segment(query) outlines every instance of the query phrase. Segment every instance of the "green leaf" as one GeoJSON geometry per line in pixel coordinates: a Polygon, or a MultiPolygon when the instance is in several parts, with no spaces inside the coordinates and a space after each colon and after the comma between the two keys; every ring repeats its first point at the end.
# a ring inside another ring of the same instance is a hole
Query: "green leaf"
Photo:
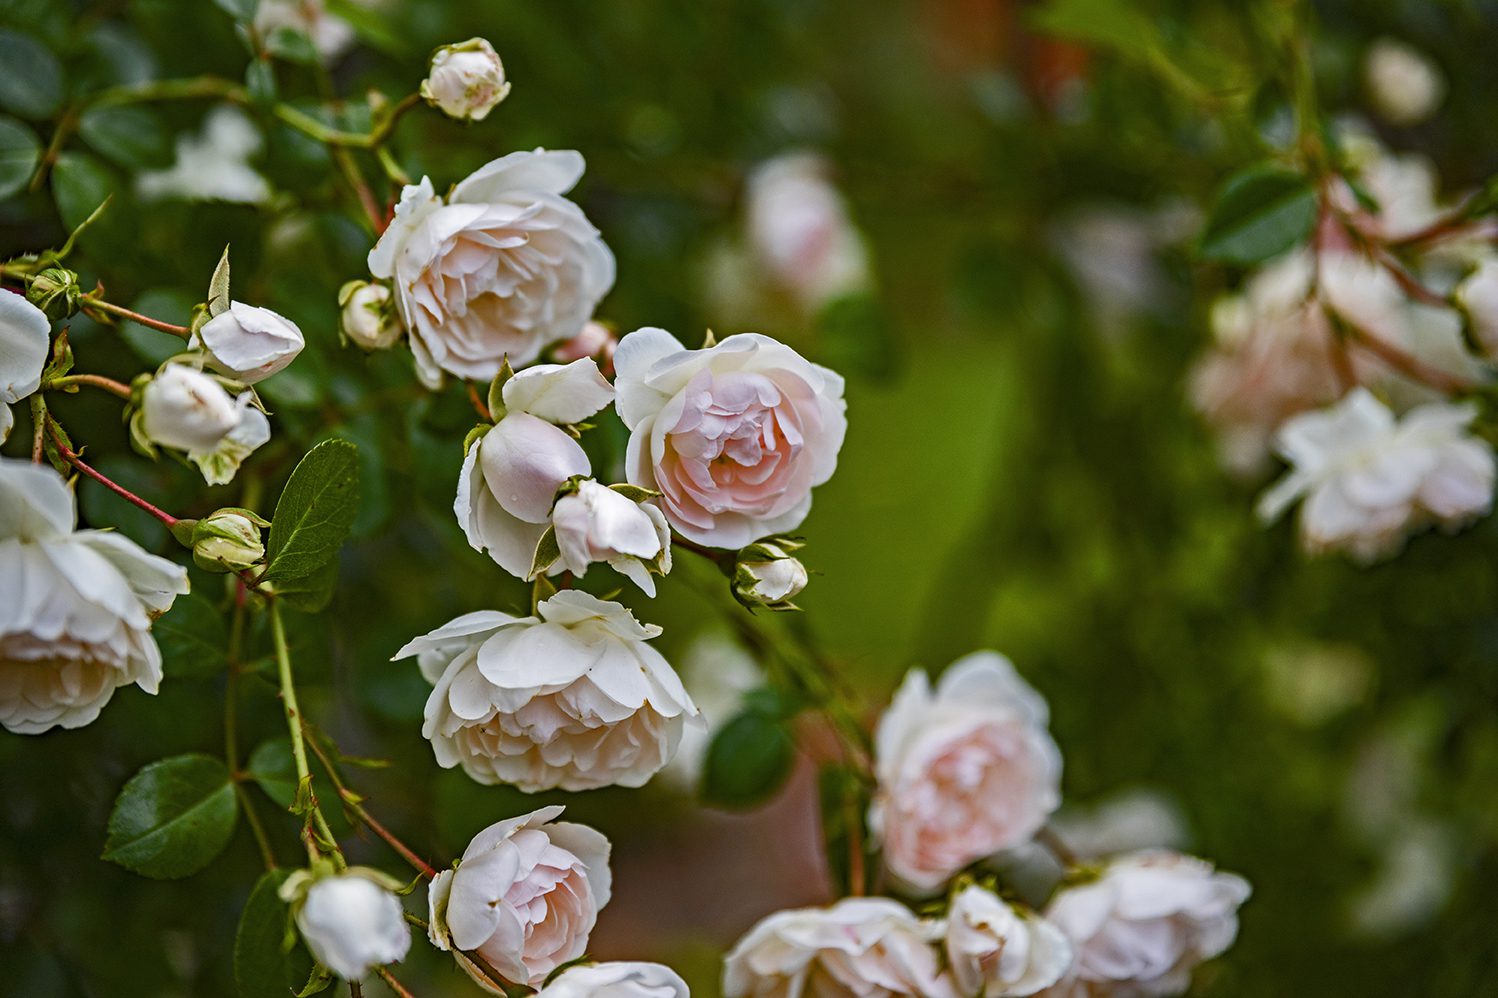
{"type": "Polygon", "coordinates": [[[22,190],[35,170],[41,154],[41,146],[38,139],[28,126],[13,118],[0,116],[0,201],[22,190]]]}
{"type": "Polygon", "coordinates": [[[149,108],[138,106],[105,106],[91,109],[83,114],[78,127],[80,136],[97,152],[122,166],[136,170],[166,167],[172,160],[172,150],[167,134],[158,115],[149,108]]]}
{"type": "Polygon", "coordinates": [[[153,632],[162,655],[165,675],[170,678],[207,678],[220,674],[227,666],[228,629],[218,609],[205,597],[193,593],[177,597],[170,611],[155,622],[153,632]]]}
{"type": "Polygon", "coordinates": [[[247,761],[246,772],[275,803],[289,810],[295,799],[298,781],[295,769],[295,764],[289,740],[283,738],[269,740],[258,745],[251,753],[247,761]]]}
{"type": "Polygon", "coordinates": [[[533,557],[530,573],[531,578],[543,575],[549,567],[559,559],[561,554],[554,527],[548,526],[538,542],[533,557]]]}
{"type": "Polygon", "coordinates": [[[269,60],[257,58],[252,60],[247,67],[245,76],[247,89],[253,103],[262,106],[269,106],[275,102],[277,94],[276,80],[273,65],[269,60]]]}
{"type": "Polygon", "coordinates": [[[0,105],[20,116],[37,119],[50,117],[59,107],[63,98],[63,81],[61,65],[54,54],[44,45],[31,36],[0,29],[0,105]]]}
{"type": "Polygon", "coordinates": [[[1097,47],[1111,49],[1123,55],[1145,60],[1159,45],[1159,30],[1145,14],[1122,0],[1053,0],[1037,9],[1032,8],[1031,24],[1038,31],[1097,47]]]}
{"type": "Polygon", "coordinates": [[[179,879],[204,869],[223,849],[233,834],[238,805],[229,773],[222,760],[197,753],[162,759],[141,769],[121,790],[110,817],[103,858],[145,876],[160,879],[179,879]]]}
{"type": "Polygon", "coordinates": [[[1317,214],[1316,195],[1309,180],[1301,174],[1277,166],[1259,165],[1234,174],[1223,186],[1210,212],[1200,239],[1198,253],[1202,258],[1243,265],[1257,264],[1283,253],[1306,239],[1314,226],[1317,214]]]}
{"type": "Polygon", "coordinates": [[[210,317],[215,317],[228,310],[231,304],[230,291],[230,283],[231,273],[229,257],[230,246],[226,245],[220,259],[210,279],[207,303],[207,310],[210,317]]]}
{"type": "Polygon", "coordinates": [[[338,560],[334,557],[318,569],[305,576],[276,583],[276,592],[281,602],[289,608],[304,613],[317,613],[326,608],[331,601],[336,589],[339,566],[338,560]]]}
{"type": "Polygon", "coordinates": [[[214,4],[237,22],[250,23],[254,19],[258,6],[258,0],[213,0],[214,4]]]}
{"type": "Polygon", "coordinates": [[[54,198],[64,227],[71,230],[83,224],[93,213],[116,189],[116,181],[110,171],[92,157],[85,154],[64,152],[60,155],[52,171],[52,186],[54,198]]]}
{"type": "Polygon", "coordinates": [[[233,964],[237,998],[287,998],[307,975],[308,960],[300,950],[287,947],[289,911],[277,892],[289,875],[287,870],[276,869],[264,873],[256,882],[241,914],[234,945],[233,964]]]}
{"type": "Polygon", "coordinates": [[[773,717],[752,710],[741,714],[723,727],[713,739],[706,756],[701,793],[704,802],[730,808],[750,807],[767,799],[782,785],[789,775],[795,758],[795,743],[786,728],[773,717]]]}
{"type": "Polygon", "coordinates": [[[272,31],[266,41],[266,49],[274,56],[290,62],[305,65],[317,65],[320,60],[319,54],[308,35],[304,32],[288,26],[283,26],[272,31]]]}
{"type": "MultiPolygon", "coordinates": [[[[119,333],[138,357],[154,368],[182,350],[182,341],[173,336],[126,319],[119,326],[119,333]]],[[[195,302],[187,292],[175,288],[155,288],[144,292],[128,306],[139,314],[160,318],[167,321],[185,324],[189,321],[195,302]]]]}
{"type": "Polygon", "coordinates": [[[358,506],[357,447],[345,440],[328,440],[312,449],[296,467],[282,492],[275,511],[267,550],[268,568],[266,579],[277,583],[311,576],[333,559],[350,531],[358,506]]]}

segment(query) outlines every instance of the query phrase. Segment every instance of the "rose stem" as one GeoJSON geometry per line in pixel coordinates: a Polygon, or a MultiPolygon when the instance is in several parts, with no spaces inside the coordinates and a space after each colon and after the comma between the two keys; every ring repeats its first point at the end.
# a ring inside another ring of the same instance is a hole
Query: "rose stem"
{"type": "Polygon", "coordinates": [[[321,746],[314,734],[309,732],[306,742],[323,766],[346,808],[396,851],[406,862],[428,879],[435,878],[438,871],[422,859],[409,847],[366,811],[359,802],[359,795],[348,788],[338,775],[332,761],[321,746]]]}
{"type": "Polygon", "coordinates": [[[69,448],[58,430],[57,423],[48,416],[48,428],[54,444],[61,456],[71,465],[87,476],[99,482],[112,491],[149,513],[169,528],[178,523],[178,518],[174,517],[133,493],[83,462],[79,456],[69,448]]]}

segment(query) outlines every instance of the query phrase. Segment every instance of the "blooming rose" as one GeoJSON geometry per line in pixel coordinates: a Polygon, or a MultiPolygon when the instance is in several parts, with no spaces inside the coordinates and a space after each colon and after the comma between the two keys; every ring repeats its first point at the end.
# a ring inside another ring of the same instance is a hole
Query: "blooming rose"
{"type": "Polygon", "coordinates": [[[615,490],[589,479],[578,483],[577,491],[557,499],[552,516],[560,557],[558,565],[577,576],[582,576],[593,562],[605,562],[630,579],[649,596],[655,596],[655,584],[650,575],[651,568],[666,575],[671,567],[670,530],[660,510],[648,501],[638,502],[615,490]]]}
{"type": "MultiPolygon", "coordinates": [[[[171,168],[140,173],[135,184],[144,199],[174,198],[187,200],[258,204],[269,200],[272,193],[270,185],[248,162],[262,150],[265,140],[246,113],[231,105],[219,105],[206,115],[200,134],[180,133],[175,143],[176,159],[171,168]]],[[[265,11],[270,4],[261,2],[259,10],[265,11]]]]}
{"type": "Polygon", "coordinates": [[[296,358],[305,345],[303,334],[293,322],[268,309],[232,302],[227,310],[209,320],[200,328],[199,335],[217,369],[246,384],[254,384],[282,370],[296,358]]]}
{"type": "Polygon", "coordinates": [[[639,962],[607,962],[574,966],[564,971],[539,992],[538,998],[689,998],[689,988],[676,972],[660,964],[639,962]]]}
{"type": "Polygon", "coordinates": [[[842,377],[808,361],[788,347],[768,337],[750,333],[731,336],[711,347],[689,351],[663,329],[644,328],[624,336],[615,354],[617,411],[631,433],[626,456],[626,473],[630,483],[662,492],[661,507],[674,529],[694,542],[721,548],[740,548],[760,537],[796,529],[811,507],[811,489],[832,477],[846,428],[842,377]]]}
{"type": "Polygon", "coordinates": [[[40,309],[20,295],[0,290],[0,443],[8,438],[14,418],[9,406],[22,400],[37,390],[47,358],[50,335],[50,322],[40,309]]]}
{"type": "Polygon", "coordinates": [[[538,616],[518,617],[496,611],[469,613],[403,647],[394,658],[417,655],[423,676],[436,685],[426,705],[423,735],[431,740],[440,766],[460,765],[480,784],[510,783],[530,792],[546,789],[580,790],[610,785],[641,786],[669,761],[689,720],[696,724],[697,709],[665,659],[645,642],[659,635],[659,627],[640,624],[625,607],[576,590],[565,590],[538,604],[538,616]]]}
{"type": "Polygon", "coordinates": [[[319,55],[326,61],[334,60],[354,44],[356,37],[353,27],[347,21],[327,11],[324,0],[258,0],[253,23],[256,31],[262,38],[280,29],[289,29],[306,35],[319,55]]]}
{"type": "Polygon", "coordinates": [[[1278,451],[1292,466],[1290,472],[1262,496],[1257,512],[1266,521],[1277,519],[1297,498],[1306,497],[1299,514],[1302,544],[1312,552],[1343,548],[1362,561],[1372,560],[1398,550],[1406,535],[1431,520],[1454,530],[1491,510],[1496,464],[1491,447],[1466,431],[1477,413],[1473,406],[1431,402],[1411,410],[1400,420],[1366,389],[1357,388],[1332,407],[1295,417],[1283,426],[1277,438],[1278,451]]]}
{"type": "Polygon", "coordinates": [[[317,879],[309,887],[288,878],[282,893],[289,899],[303,888],[305,893],[296,909],[296,924],[314,958],[342,979],[354,981],[361,979],[373,968],[402,960],[408,952],[411,938],[400,901],[373,871],[363,872],[355,868],[340,874],[317,879]]]}
{"type": "Polygon", "coordinates": [[[501,388],[504,412],[495,414],[499,422],[470,447],[461,470],[454,511],[472,548],[487,552],[499,566],[519,578],[530,578],[537,545],[550,523],[557,490],[570,478],[592,474],[589,459],[576,440],[557,425],[581,422],[608,405],[614,393],[590,358],[563,365],[538,365],[513,376],[501,388]]]}
{"type": "Polygon", "coordinates": [[[746,209],[749,241],[756,260],[775,282],[796,297],[804,308],[813,309],[839,296],[865,290],[870,282],[867,252],[861,236],[850,220],[842,195],[827,178],[828,164],[820,157],[806,152],[781,155],[758,166],[747,180],[746,209]]]}
{"type": "Polygon", "coordinates": [[[949,667],[933,693],[925,672],[912,669],[877,726],[875,737],[878,789],[869,813],[870,830],[881,840],[886,866],[898,881],[917,891],[934,891],[971,862],[1029,841],[1059,804],[1060,752],[1046,729],[1049,711],[1043,698],[1019,677],[1007,658],[987,650],[964,657],[949,667]]]}
{"type": "Polygon", "coordinates": [[[1236,875],[1215,872],[1210,863],[1169,851],[1148,851],[1119,857],[1110,862],[1096,880],[1061,889],[1048,906],[1046,917],[1073,941],[1077,959],[1067,979],[1050,993],[1059,998],[1131,998],[1184,993],[1194,967],[1226,951],[1237,934],[1237,909],[1251,895],[1248,883],[1236,875]]]}
{"type": "Polygon", "coordinates": [[[474,38],[462,43],[443,46],[432,57],[428,76],[420,86],[421,97],[448,116],[462,120],[480,121],[509,94],[510,88],[500,58],[488,41],[482,38],[474,38]]]}
{"type": "Polygon", "coordinates": [[[514,152],[490,163],[456,185],[445,200],[435,194],[430,179],[404,188],[394,219],[368,255],[373,275],[394,280],[397,310],[408,330],[419,376],[431,388],[440,385],[442,371],[464,379],[492,380],[506,357],[514,368],[530,362],[549,344],[578,335],[615,279],[614,257],[580,209],[562,196],[580,180],[585,164],[577,151],[514,152]]]}
{"type": "Polygon", "coordinates": [[[996,998],[1032,995],[1057,983],[1071,967],[1074,955],[1071,942],[1058,928],[1034,914],[1014,908],[989,890],[971,884],[956,895],[949,909],[946,922],[945,945],[949,966],[960,995],[996,998]]]}
{"type": "Polygon", "coordinates": [[[846,898],[828,907],[781,911],[767,916],[748,931],[725,958],[722,987],[724,998],[781,998],[785,996],[876,998],[911,996],[918,998],[956,998],[950,980],[939,972],[937,951],[932,944],[939,928],[921,921],[907,907],[887,898],[846,898]]]}
{"type": "Polygon", "coordinates": [[[54,470],[21,460],[0,458],[0,725],[18,734],[38,734],[55,726],[78,728],[94,720],[118,687],[134,683],[153,695],[161,677],[161,656],[149,630],[152,619],[169,609],[176,595],[189,591],[186,570],[170,561],[148,554],[116,531],[77,530],[74,497],[54,470]]]}
{"type": "Polygon", "coordinates": [[[601,833],[583,825],[550,822],[564,810],[555,805],[489,826],[472,840],[455,869],[440,872],[429,887],[429,938],[438,949],[455,951],[463,968],[482,984],[488,978],[467,954],[473,953],[509,982],[538,987],[556,968],[584,955],[598,912],[610,899],[609,843],[601,833]]]}
{"type": "Polygon", "coordinates": [[[366,351],[389,349],[398,340],[403,330],[393,313],[392,293],[388,285],[361,281],[350,281],[341,288],[338,299],[340,306],[340,330],[345,338],[366,351]]]}
{"type": "Polygon", "coordinates": [[[1383,118],[1394,125],[1405,126],[1417,124],[1431,116],[1445,96],[1446,84],[1439,70],[1426,56],[1402,41],[1390,38],[1379,38],[1369,49],[1365,66],[1365,82],[1373,104],[1383,118]]]}
{"type": "Polygon", "coordinates": [[[199,453],[212,451],[226,435],[238,426],[246,402],[238,402],[211,376],[184,364],[169,363],[144,388],[141,399],[142,430],[152,442],[163,446],[199,453]]]}

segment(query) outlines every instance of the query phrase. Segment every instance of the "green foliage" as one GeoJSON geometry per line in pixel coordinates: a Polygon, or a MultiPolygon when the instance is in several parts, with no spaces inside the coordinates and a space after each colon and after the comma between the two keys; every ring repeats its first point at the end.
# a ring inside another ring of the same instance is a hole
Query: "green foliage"
{"type": "Polygon", "coordinates": [[[1305,241],[1316,220],[1318,207],[1316,195],[1310,182],[1303,174],[1272,165],[1258,165],[1237,173],[1226,181],[1209,214],[1199,242],[1199,254],[1207,259],[1243,265],[1259,264],[1278,255],[1305,241]]]}
{"type": "Polygon", "coordinates": [[[358,505],[357,448],[346,440],[328,440],[313,448],[298,464],[287,483],[277,504],[267,547],[267,580],[273,582],[304,580],[318,574],[337,554],[354,522],[358,505]]]}
{"type": "Polygon", "coordinates": [[[171,162],[172,148],[160,115],[148,108],[137,106],[104,106],[90,109],[81,116],[78,126],[79,136],[97,152],[123,167],[140,170],[165,168],[171,162]]]}
{"type": "Polygon", "coordinates": [[[238,998],[287,998],[307,977],[307,959],[298,946],[294,950],[290,911],[277,892],[290,873],[283,868],[265,872],[257,881],[242,911],[235,936],[233,952],[233,974],[238,998]]]}
{"type": "Polygon", "coordinates": [[[23,123],[13,118],[0,116],[0,200],[7,198],[21,190],[30,178],[39,160],[42,148],[34,133],[23,123]]]}
{"type": "Polygon", "coordinates": [[[228,771],[221,760],[197,753],[166,758],[142,768],[121,790],[110,818],[103,857],[141,875],[158,879],[175,879],[192,875],[205,867],[223,850],[233,832],[237,813],[236,797],[228,771]]]}
{"type": "Polygon", "coordinates": [[[763,802],[778,791],[790,774],[796,755],[795,741],[786,727],[786,720],[775,713],[751,707],[720,728],[712,741],[705,759],[701,795],[705,802],[726,808],[747,808],[763,802]]]}
{"type": "Polygon", "coordinates": [[[273,801],[283,809],[290,809],[294,802],[298,783],[290,741],[284,738],[274,738],[261,743],[252,751],[247,760],[246,773],[265,793],[273,801]]]}
{"type": "Polygon", "coordinates": [[[162,655],[164,672],[168,677],[205,678],[219,675],[227,665],[228,629],[222,614],[210,600],[195,592],[177,597],[170,611],[157,620],[152,629],[162,655]]]}
{"type": "Polygon", "coordinates": [[[63,98],[63,73],[57,58],[43,43],[28,35],[8,30],[0,30],[0,107],[26,118],[38,119],[47,117],[57,110],[63,98]]]}

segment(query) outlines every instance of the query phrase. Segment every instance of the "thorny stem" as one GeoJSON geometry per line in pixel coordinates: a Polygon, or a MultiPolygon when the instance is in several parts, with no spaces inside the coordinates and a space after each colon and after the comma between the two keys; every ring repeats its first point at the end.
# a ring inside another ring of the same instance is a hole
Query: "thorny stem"
{"type": "MultiPolygon", "coordinates": [[[[343,866],[342,854],[312,791],[312,779],[303,735],[301,717],[293,679],[291,662],[278,600],[271,599],[268,604],[281,693],[299,786],[298,797],[304,792],[309,796],[305,804],[310,808],[311,820],[320,836],[332,848],[335,864],[343,866]]],[[[303,830],[309,857],[315,861],[322,852],[310,830],[303,830]]]]}
{"type": "Polygon", "coordinates": [[[70,448],[61,435],[55,421],[48,415],[46,423],[54,445],[61,457],[78,470],[153,516],[169,528],[178,522],[178,518],[174,517],[110,479],[87,464],[70,448]]]}
{"type": "Polygon", "coordinates": [[[438,871],[419,856],[408,846],[378,821],[361,805],[359,795],[346,786],[338,774],[335,766],[314,735],[308,738],[307,742],[327,773],[346,809],[389,845],[409,864],[426,878],[433,879],[438,871]]]}
{"type": "Polygon", "coordinates": [[[246,611],[246,588],[242,580],[236,580],[234,591],[234,605],[227,653],[228,665],[224,706],[225,757],[237,793],[260,852],[267,872],[276,868],[275,856],[263,824],[243,781],[244,776],[239,767],[237,728],[237,706],[239,682],[242,667],[241,658],[246,611]]]}
{"type": "Polygon", "coordinates": [[[74,374],[51,379],[40,386],[44,390],[65,390],[73,386],[86,385],[102,389],[120,398],[128,401],[133,396],[130,387],[116,380],[98,374],[74,374]]]}
{"type": "Polygon", "coordinates": [[[31,455],[32,464],[40,464],[44,459],[45,434],[48,415],[45,399],[41,393],[36,393],[31,396],[29,408],[32,420],[33,436],[31,455]]]}
{"type": "Polygon", "coordinates": [[[413,994],[400,983],[386,967],[376,967],[375,973],[398,998],[414,998],[413,994]]]}

